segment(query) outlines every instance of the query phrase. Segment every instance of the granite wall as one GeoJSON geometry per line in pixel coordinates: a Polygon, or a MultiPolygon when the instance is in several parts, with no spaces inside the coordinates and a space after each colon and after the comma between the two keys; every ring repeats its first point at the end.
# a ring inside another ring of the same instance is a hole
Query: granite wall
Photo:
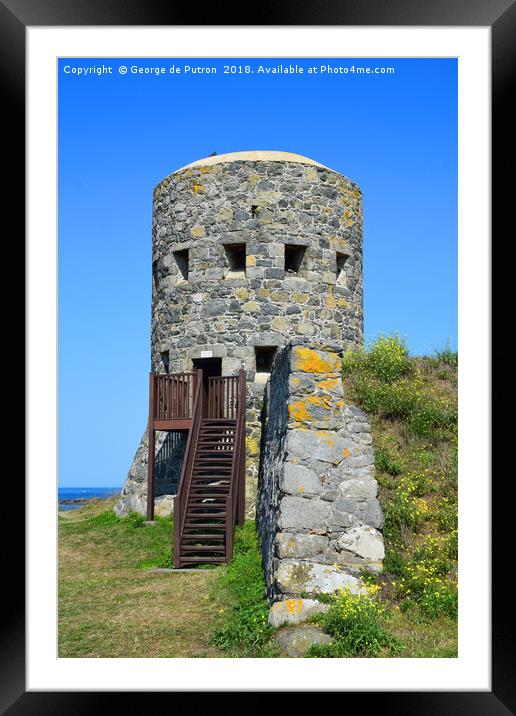
{"type": "Polygon", "coordinates": [[[262,439],[257,512],[258,528],[261,538],[268,594],[271,603],[302,596],[333,592],[344,585],[355,591],[361,591],[360,570],[380,570],[384,552],[382,533],[383,515],[377,496],[373,450],[369,420],[362,411],[346,402],[340,373],[341,359],[338,353],[328,350],[316,350],[306,345],[294,345],[280,351],[275,361],[266,393],[264,430],[262,439]]]}

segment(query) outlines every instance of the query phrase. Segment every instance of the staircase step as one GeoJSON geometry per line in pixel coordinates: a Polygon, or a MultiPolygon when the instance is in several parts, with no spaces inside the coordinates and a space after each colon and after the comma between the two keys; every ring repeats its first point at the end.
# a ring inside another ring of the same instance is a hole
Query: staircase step
{"type": "Polygon", "coordinates": [[[224,542],[224,535],[218,534],[201,533],[197,534],[183,534],[183,540],[190,542],[197,540],[202,540],[220,542],[224,542]]]}
{"type": "Polygon", "coordinates": [[[226,558],[217,556],[211,557],[183,557],[181,554],[180,560],[181,564],[188,563],[195,564],[195,563],[199,564],[208,563],[222,563],[226,562],[226,558]]]}
{"type": "Polygon", "coordinates": [[[186,546],[181,546],[181,554],[185,553],[202,552],[225,553],[225,546],[219,546],[209,545],[201,546],[190,545],[186,546]]]}
{"type": "Polygon", "coordinates": [[[195,530],[203,529],[217,530],[215,531],[225,530],[225,524],[219,523],[206,522],[204,523],[187,523],[184,528],[183,535],[187,534],[193,536],[195,530]]]}

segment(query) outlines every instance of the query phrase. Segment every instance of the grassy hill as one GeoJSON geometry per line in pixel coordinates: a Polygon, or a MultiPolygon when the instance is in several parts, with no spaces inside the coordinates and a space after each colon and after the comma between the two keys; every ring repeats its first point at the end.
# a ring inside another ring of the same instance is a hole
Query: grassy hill
{"type": "MultiPolygon", "coordinates": [[[[347,401],[360,406],[371,416],[380,498],[385,516],[384,536],[386,551],[382,575],[363,574],[370,587],[370,595],[360,597],[344,594],[331,601],[330,613],[317,619],[334,638],[333,646],[313,648],[310,656],[455,657],[457,648],[457,354],[445,349],[432,357],[410,358],[404,342],[393,336],[378,339],[367,351],[346,354],[343,365],[347,401]]],[[[277,656],[271,640],[258,540],[252,521],[236,530],[234,559],[231,565],[177,574],[148,572],[148,568],[171,566],[172,520],[157,519],[155,526],[144,526],[144,518],[134,515],[119,520],[112,511],[113,500],[101,500],[59,515],[59,655],[72,657],[277,656]]]]}

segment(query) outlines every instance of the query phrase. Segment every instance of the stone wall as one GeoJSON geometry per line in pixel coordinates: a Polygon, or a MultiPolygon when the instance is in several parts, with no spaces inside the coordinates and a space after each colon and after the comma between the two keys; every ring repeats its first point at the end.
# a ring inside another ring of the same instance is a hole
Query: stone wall
{"type": "Polygon", "coordinates": [[[339,348],[363,344],[362,293],[362,199],[359,187],[350,179],[305,157],[281,152],[243,152],[206,158],[172,173],[155,187],[153,199],[152,234],[152,281],[151,370],[159,373],[192,370],[194,360],[208,354],[222,359],[222,375],[234,374],[242,367],[247,371],[246,484],[246,514],[253,517],[256,498],[263,392],[269,371],[257,371],[256,351],[262,348],[281,348],[294,337],[306,338],[315,344],[325,341],[339,348]]]}
{"type": "Polygon", "coordinates": [[[359,409],[346,403],[340,371],[341,361],[339,354],[328,350],[316,350],[305,345],[293,345],[282,350],[276,357],[266,395],[265,407],[266,419],[262,441],[257,517],[258,528],[261,538],[269,601],[276,602],[283,599],[332,592],[343,585],[355,590],[362,590],[359,574],[361,569],[380,570],[384,553],[382,533],[383,515],[378,499],[370,425],[367,416],[359,409]]]}

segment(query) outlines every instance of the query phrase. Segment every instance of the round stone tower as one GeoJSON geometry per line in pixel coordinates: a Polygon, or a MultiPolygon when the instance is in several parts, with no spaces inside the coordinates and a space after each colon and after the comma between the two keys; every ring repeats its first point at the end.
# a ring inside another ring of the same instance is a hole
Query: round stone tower
{"type": "Polygon", "coordinates": [[[276,350],[298,338],[315,347],[341,349],[363,343],[362,296],[362,208],[360,188],[353,181],[307,157],[286,152],[268,151],[248,151],[210,156],[178,169],[160,182],[154,190],[153,213],[151,368],[156,373],[188,371],[199,366],[210,374],[231,375],[243,367],[247,372],[248,385],[247,424],[247,502],[252,509],[258,470],[261,398],[276,350]]]}

